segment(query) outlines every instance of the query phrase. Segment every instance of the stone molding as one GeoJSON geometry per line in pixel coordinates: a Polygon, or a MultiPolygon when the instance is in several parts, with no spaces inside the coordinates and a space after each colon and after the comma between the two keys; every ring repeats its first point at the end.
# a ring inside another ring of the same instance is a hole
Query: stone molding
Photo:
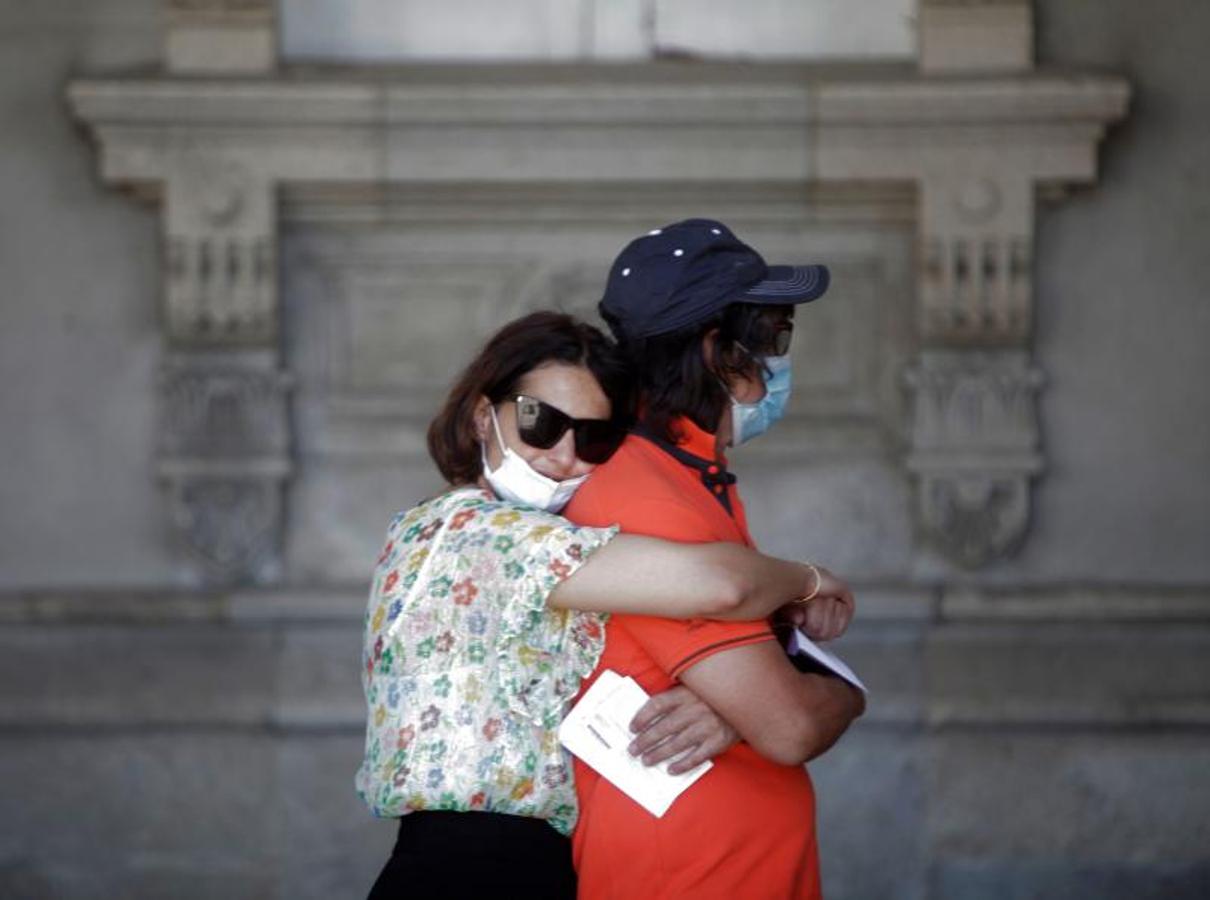
{"type": "MultiPolygon", "coordinates": [[[[205,727],[342,731],[354,735],[364,729],[364,702],[347,664],[357,654],[365,585],[323,589],[253,589],[200,593],[0,593],[0,673],[0,731],[174,728],[205,727]],[[85,680],[55,668],[33,684],[21,675],[37,669],[36,660],[59,657],[68,648],[95,677],[85,680]]],[[[945,728],[1138,730],[1157,727],[1205,731],[1210,725],[1205,685],[1210,666],[1210,594],[1206,585],[1181,588],[1146,585],[1113,587],[1045,585],[1004,591],[858,585],[864,613],[840,642],[839,651],[870,685],[875,701],[858,727],[945,728]]]]}
{"type": "MultiPolygon", "coordinates": [[[[1031,479],[1045,468],[1033,408],[1041,378],[1030,365],[1035,197],[1096,179],[1096,148],[1108,125],[1125,115],[1130,89],[1118,76],[1032,71],[1027,3],[925,3],[927,50],[919,71],[901,65],[830,66],[649,63],[631,66],[411,66],[376,69],[278,68],[262,77],[240,77],[234,65],[222,77],[81,79],[67,88],[70,107],[97,137],[102,177],[165,199],[167,337],[177,348],[273,347],[278,333],[276,269],[277,197],[300,197],[303,209],[337,208],[396,191],[469,185],[541,193],[588,186],[718,184],[733,192],[824,188],[879,192],[915,188],[919,242],[916,319],[920,354],[907,375],[912,407],[906,468],[916,478],[920,532],[956,564],[976,568],[1012,551],[1028,529],[1031,479]],[[984,39],[1010,47],[1001,55],[966,52],[984,39]]],[[[218,2],[200,5],[207,15],[236,11],[218,2]]]]}
{"type": "Polygon", "coordinates": [[[731,182],[914,181],[927,169],[951,172],[950,156],[1006,173],[1018,170],[1039,181],[1087,182],[1096,178],[1095,151],[1106,125],[1124,116],[1129,89],[1120,77],[1044,73],[963,80],[936,80],[906,70],[855,77],[837,67],[762,67],[763,80],[720,66],[705,66],[693,84],[683,84],[683,72],[668,64],[648,64],[620,84],[605,67],[584,66],[576,80],[552,89],[553,73],[527,68],[480,67],[470,73],[483,81],[440,80],[422,67],[396,70],[395,81],[319,69],[284,72],[276,79],[92,79],[73,82],[67,93],[72,110],[99,138],[102,177],[117,183],[162,182],[176,169],[182,144],[224,151],[224,158],[281,184],[312,182],[339,184],[443,183],[460,178],[485,183],[640,181],[678,182],[700,177],[731,182]],[[479,152],[467,139],[495,148],[517,145],[541,126],[545,145],[517,158],[479,152]],[[731,148],[769,143],[765,167],[737,170],[731,148]],[[639,157],[602,167],[601,160],[628,150],[639,157]],[[671,151],[694,146],[700,159],[689,161],[671,151]]]}

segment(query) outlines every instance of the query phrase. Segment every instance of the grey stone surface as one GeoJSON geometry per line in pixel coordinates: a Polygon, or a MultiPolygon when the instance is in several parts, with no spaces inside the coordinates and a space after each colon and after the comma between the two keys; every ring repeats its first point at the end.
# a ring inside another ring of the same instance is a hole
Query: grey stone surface
{"type": "Polygon", "coordinates": [[[104,625],[8,627],[0,629],[0,719],[4,726],[70,726],[74,728],[175,724],[268,725],[274,712],[274,676],[278,662],[275,634],[265,629],[239,629],[195,623],[117,627],[104,625]]]}
{"type": "Polygon", "coordinates": [[[1175,623],[1100,625],[1085,623],[1036,622],[1025,624],[956,624],[939,626],[930,632],[925,653],[929,702],[928,717],[932,722],[962,721],[1006,724],[1020,722],[1062,725],[1132,723],[1135,727],[1179,722],[1210,723],[1210,635],[1203,629],[1175,623]]]}
{"type": "Polygon", "coordinates": [[[281,821],[288,834],[281,860],[277,883],[278,896],[316,898],[363,898],[389,855],[396,835],[396,821],[374,819],[352,789],[353,774],[361,760],[364,745],[360,734],[347,736],[342,734],[281,743],[278,761],[278,776],[282,792],[281,821]]]}
{"type": "MultiPolygon", "coordinates": [[[[629,233],[710,207],[779,257],[800,248],[845,260],[864,308],[802,336],[806,348],[832,327],[851,337],[854,323],[884,329],[854,370],[835,357],[807,360],[796,402],[824,415],[828,428],[782,432],[809,463],[786,467],[785,447],[736,453],[757,534],[766,548],[820,560],[878,583],[860,621],[838,646],[873,688],[870,712],[833,752],[815,763],[825,883],[832,899],[1200,898],[1210,893],[1206,599],[1210,573],[1210,416],[1206,305],[1210,66],[1199,38],[1210,26],[1206,3],[1042,0],[1036,4],[1039,62],[1124,72],[1137,88],[1130,119],[1105,142],[1098,187],[1041,207],[1036,246],[1035,361],[1047,375],[1040,410],[1049,471],[1036,490],[1031,536],[1018,557],[968,577],[937,558],[913,535],[902,452],[901,355],[911,348],[912,195],[781,197],[759,182],[715,191],[692,185],[637,191],[620,210],[584,187],[577,213],[557,212],[566,192],[509,200],[474,186],[452,199],[418,191],[325,204],[323,194],[285,196],[285,208],[305,219],[284,246],[285,323],[303,395],[296,406],[301,473],[288,502],[287,585],[240,595],[122,595],[125,588],[173,583],[160,497],[153,475],[155,375],[162,351],[157,213],[97,183],[95,153],[73,129],[61,93],[68,76],[152,68],[159,54],[159,4],[150,0],[0,1],[0,562],[0,897],[362,897],[393,841],[392,825],[370,819],[350,787],[361,746],[357,651],[364,592],[363,585],[389,515],[437,486],[419,439],[433,393],[456,365],[441,332],[472,321],[481,335],[500,313],[544,301],[590,311],[604,261],[629,233]],[[311,314],[341,303],[347,288],[313,261],[346,259],[372,357],[355,359],[344,383],[322,367],[337,342],[311,314]],[[499,295],[437,275],[465,250],[496,257],[494,273],[520,272],[499,295]],[[394,357],[380,330],[410,330],[435,352],[423,367],[394,357]],[[436,298],[458,310],[436,324],[417,317],[436,298]],[[400,283],[416,288],[406,311],[387,305],[400,283]],[[543,253],[560,261],[524,276],[543,253]],[[468,216],[491,224],[474,234],[463,227],[468,216]],[[447,363],[419,389],[416,378],[447,363]]],[[[646,46],[630,31],[635,5],[597,31],[618,56],[646,46]]]]}
{"type": "Polygon", "coordinates": [[[1210,844],[1210,819],[1205,815],[1210,801],[1210,782],[1201,776],[1210,761],[1210,748],[1203,733],[1142,734],[1126,731],[1104,734],[1071,728],[1064,733],[1026,732],[1006,729],[938,732],[931,740],[928,781],[931,850],[937,858],[995,859],[1064,858],[1073,865],[1123,862],[1161,864],[1165,862],[1206,863],[1210,844]]]}
{"type": "Polygon", "coordinates": [[[172,579],[150,460],[154,447],[152,387],[159,348],[155,276],[158,252],[154,214],[97,183],[95,156],[66,116],[61,92],[70,72],[127,68],[152,63],[158,54],[157,4],[151,0],[58,1],[47,3],[4,3],[0,10],[0,268],[0,458],[0,587],[40,584],[162,584],[172,579]]]}
{"type": "Polygon", "coordinates": [[[1041,210],[1037,240],[1036,357],[1049,378],[1040,412],[1051,468],[1037,497],[1035,531],[1018,562],[1005,569],[1018,577],[1042,579],[1080,571],[1101,581],[1138,580],[1143,573],[1165,583],[1204,583],[1210,575],[1210,480],[1204,476],[1210,454],[1210,358],[1204,349],[1210,330],[1210,307],[1203,301],[1210,278],[1210,257],[1202,251],[1210,234],[1210,174],[1203,162],[1210,153],[1210,124],[1202,112],[1210,105],[1210,63],[1200,38],[1210,27],[1210,6],[1192,0],[1172,0],[1143,7],[1125,0],[1103,3],[1051,1],[1038,4],[1038,57],[1041,64],[1110,67],[1128,73],[1136,89],[1129,120],[1106,144],[1101,161],[1102,188],[1041,210]]]}
{"type": "Polygon", "coordinates": [[[896,900],[925,900],[928,853],[928,746],[913,730],[880,728],[862,720],[828,754],[808,764],[816,790],[817,821],[824,895],[830,898],[892,898],[896,900]]]}
{"type": "Polygon", "coordinates": [[[245,898],[272,896],[274,860],[279,856],[282,830],[273,826],[281,805],[274,793],[274,740],[256,736],[195,733],[135,733],[107,736],[94,734],[71,737],[0,737],[0,783],[7,785],[0,877],[13,879],[0,887],[3,896],[245,898]],[[23,884],[46,889],[46,893],[20,894],[23,884]]]}
{"type": "Polygon", "coordinates": [[[364,708],[360,685],[361,615],[358,609],[347,624],[315,626],[304,629],[290,629],[281,637],[280,660],[276,674],[277,692],[276,717],[283,725],[305,727],[309,725],[358,729],[364,724],[364,708]]]}
{"type": "Polygon", "coordinates": [[[959,861],[938,865],[931,875],[929,896],[938,900],[1052,900],[1056,898],[1096,898],[1100,900],[1200,900],[1210,894],[1210,870],[1204,863],[1188,865],[1136,865],[1114,862],[1090,866],[1077,866],[1065,861],[1046,858],[1022,862],[987,863],[979,861],[959,861]]]}

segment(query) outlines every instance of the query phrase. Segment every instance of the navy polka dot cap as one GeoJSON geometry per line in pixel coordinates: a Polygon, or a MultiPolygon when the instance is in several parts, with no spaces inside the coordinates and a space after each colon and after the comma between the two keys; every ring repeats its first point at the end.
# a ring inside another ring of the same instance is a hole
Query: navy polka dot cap
{"type": "Polygon", "coordinates": [[[829,285],[829,270],[823,265],[768,265],[756,251],[738,239],[725,224],[709,219],[689,219],[655,229],[629,243],[618,256],[610,271],[599,311],[618,339],[633,339],[665,334],[707,320],[733,302],[764,304],[799,304],[821,297],[829,285]]]}

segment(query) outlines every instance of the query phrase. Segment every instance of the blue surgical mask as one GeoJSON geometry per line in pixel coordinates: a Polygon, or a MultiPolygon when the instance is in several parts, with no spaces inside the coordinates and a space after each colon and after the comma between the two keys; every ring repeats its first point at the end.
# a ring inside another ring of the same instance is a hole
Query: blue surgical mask
{"type": "Polygon", "coordinates": [[[731,409],[732,421],[732,446],[738,446],[764,433],[784,416],[791,389],[791,361],[788,355],[767,357],[762,374],[766,393],[758,402],[747,404],[738,402],[732,397],[731,409]]]}

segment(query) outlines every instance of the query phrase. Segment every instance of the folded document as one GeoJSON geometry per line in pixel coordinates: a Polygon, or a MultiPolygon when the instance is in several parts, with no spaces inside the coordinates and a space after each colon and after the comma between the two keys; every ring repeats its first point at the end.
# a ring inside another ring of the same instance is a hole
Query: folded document
{"type": "Polygon", "coordinates": [[[805,657],[840,677],[868,695],[868,690],[852,669],[838,657],[814,643],[800,630],[796,628],[791,632],[785,648],[788,655],[792,657],[805,657]]]}
{"type": "Polygon", "coordinates": [[[628,724],[650,697],[631,677],[624,677],[611,670],[605,670],[561,723],[558,733],[563,746],[655,816],[662,817],[674,800],[713,766],[709,760],[681,775],[671,775],[667,771],[668,762],[646,767],[639,757],[631,756],[627,749],[634,737],[628,724]]]}

